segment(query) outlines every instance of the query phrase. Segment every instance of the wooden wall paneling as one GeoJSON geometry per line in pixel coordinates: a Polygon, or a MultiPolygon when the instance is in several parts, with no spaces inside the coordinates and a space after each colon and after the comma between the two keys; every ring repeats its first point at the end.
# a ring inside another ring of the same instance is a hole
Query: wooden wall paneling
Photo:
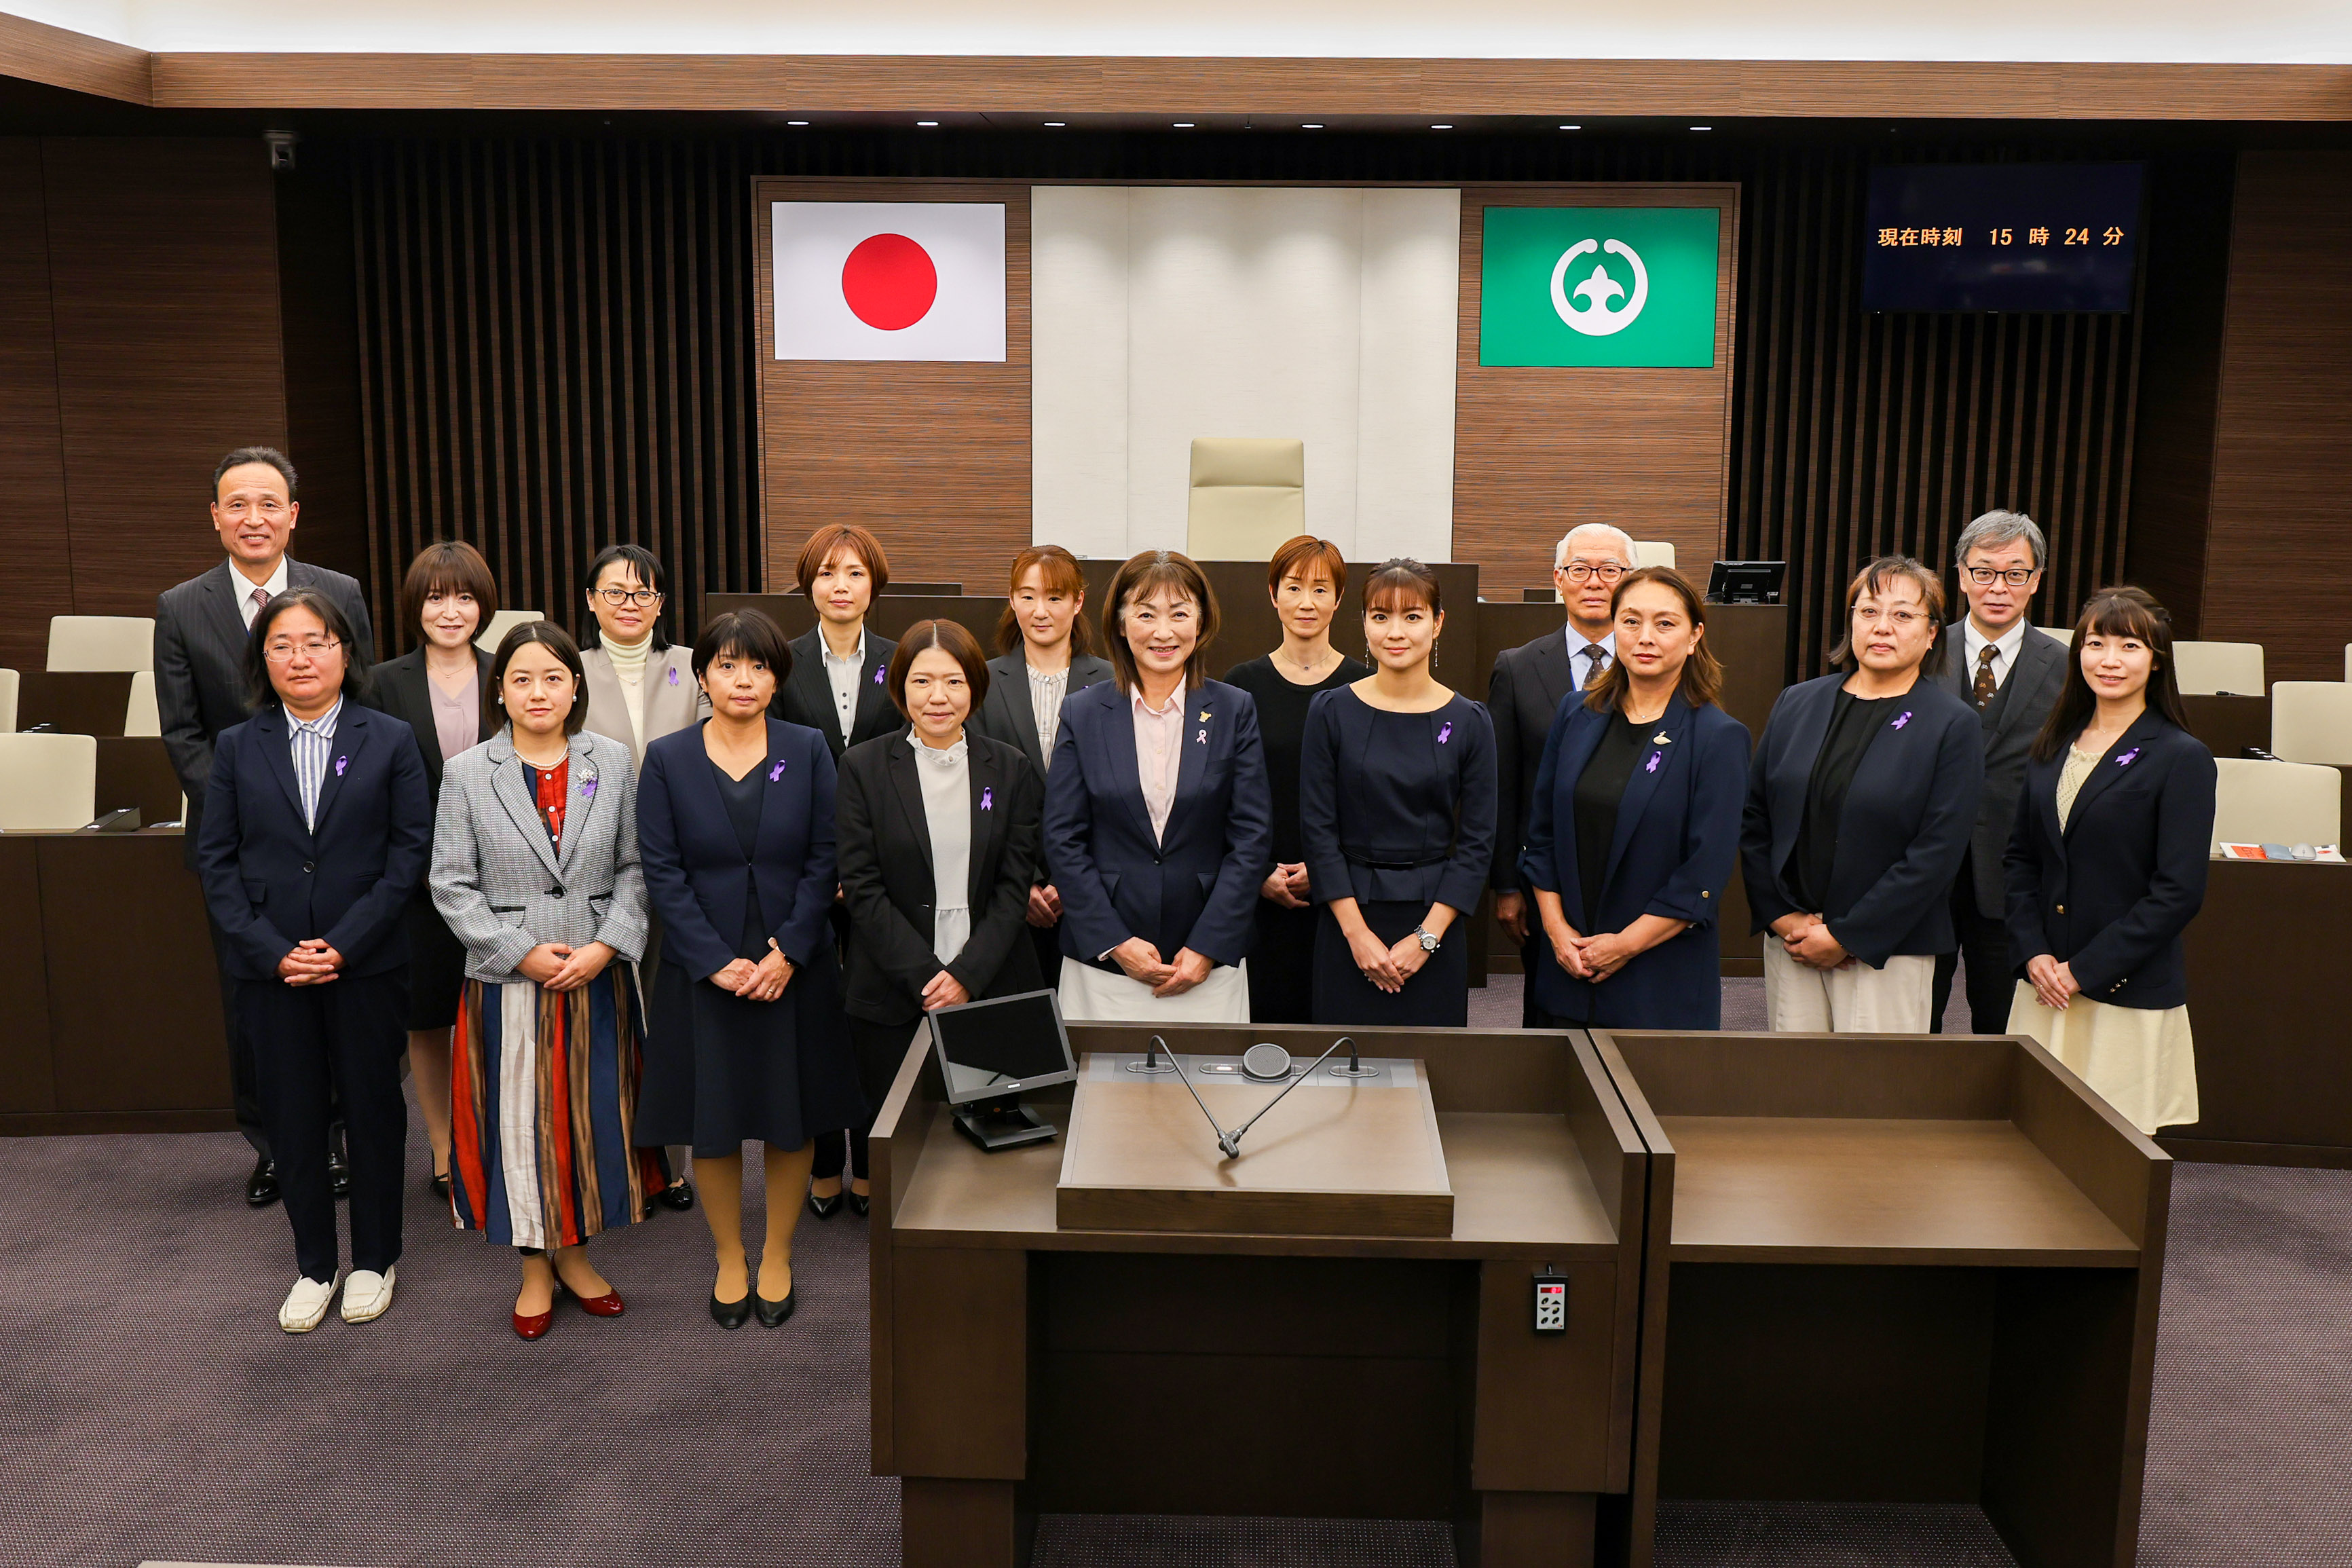
{"type": "Polygon", "coordinates": [[[767,584],[777,589],[792,582],[792,565],[808,534],[821,523],[858,522],[875,530],[902,574],[992,584],[1002,580],[1010,558],[1030,542],[1032,526],[1029,184],[1005,182],[757,179],[750,216],[761,398],[761,477],[767,584]],[[1006,206],[1007,357],[1003,363],[778,361],[773,356],[770,204],[794,201],[1002,201],[1006,206]]]}
{"type": "Polygon", "coordinates": [[[11,15],[0,15],[0,75],[143,105],[151,101],[153,56],[140,48],[11,15]]]}
{"type": "MultiPolygon", "coordinates": [[[[274,176],[278,210],[278,270],[284,339],[288,451],[300,473],[300,518],[293,550],[299,559],[368,581],[368,564],[352,202],[348,152],[332,142],[299,148],[297,171],[274,176]]],[[[399,628],[378,624],[375,657],[388,658],[404,651],[408,638],[399,628]]]]}
{"type": "Polygon", "coordinates": [[[36,671],[45,668],[48,618],[73,611],[71,533],[58,526],[68,516],[40,143],[33,138],[0,138],[0,489],[12,499],[0,537],[11,558],[16,608],[0,627],[0,667],[36,671]]]}
{"type": "Polygon", "coordinates": [[[1639,539],[1673,542],[1680,562],[1701,570],[1716,557],[1722,537],[1727,487],[1738,229],[1738,187],[1734,184],[1612,184],[1470,185],[1463,190],[1453,558],[1481,564],[1481,591],[1489,597],[1548,584],[1556,543],[1571,528],[1588,522],[1614,523],[1639,539]],[[1709,369],[1494,367],[1478,363],[1484,215],[1487,205],[1716,206],[1720,211],[1716,363],[1709,369]]]}
{"type": "Polygon", "coordinates": [[[2263,641],[2270,679],[2343,679],[2343,647],[2352,627],[2352,416],[2343,390],[2352,376],[2352,153],[2258,152],[2242,154],[2238,169],[2200,629],[2207,639],[2263,641]],[[2294,583],[2294,613],[2282,615],[2282,570],[2294,583]]]}
{"type": "Polygon", "coordinates": [[[158,592],[218,563],[223,552],[205,510],[212,468],[223,452],[244,444],[287,445],[274,194],[264,149],[258,139],[52,138],[42,142],[66,483],[66,517],[78,614],[151,616],[158,592]]]}

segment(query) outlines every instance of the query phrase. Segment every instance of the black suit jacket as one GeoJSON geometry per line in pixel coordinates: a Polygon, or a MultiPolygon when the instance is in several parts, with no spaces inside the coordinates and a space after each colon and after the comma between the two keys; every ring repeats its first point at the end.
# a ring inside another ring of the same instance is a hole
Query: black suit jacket
{"type": "MultiPolygon", "coordinates": [[[[1970,847],[1969,865],[1979,912],[1988,918],[2002,918],[2006,896],[2002,867],[2032,743],[2063,689],[2069,655],[2065,647],[2028,625],[2011,668],[1979,717],[1985,754],[1985,779],[1970,847]]],[[[1968,658],[1962,621],[1945,628],[1945,663],[1937,680],[1973,710],[1974,670],[1968,658]]]]}
{"type": "MultiPolygon", "coordinates": [[[[444,766],[424,649],[419,647],[396,658],[376,665],[370,672],[368,706],[407,723],[413,731],[425,765],[429,791],[437,802],[444,766]]],[[[480,711],[488,677],[488,657],[478,647],[474,649],[476,671],[474,744],[488,741],[498,729],[484,722],[480,711]]]]}
{"type": "Polygon", "coordinates": [[[921,1014],[921,989],[944,968],[976,999],[1037,990],[1044,986],[1034,944],[1024,936],[1027,899],[1038,857],[1045,793],[1043,777],[1013,747],[968,731],[971,840],[967,900],[971,920],[971,935],[954,961],[941,965],[932,948],[936,876],[917,759],[905,736],[892,735],[851,747],[842,758],[837,797],[840,879],[851,917],[845,1008],[853,1016],[886,1026],[911,1021],[921,1014]]]}
{"type": "Polygon", "coordinates": [[[891,700],[883,680],[897,644],[866,628],[866,658],[860,675],[859,695],[850,737],[844,742],[822,656],[822,626],[792,639],[789,645],[793,659],[791,675],[780,688],[772,708],[775,717],[818,731],[836,764],[847,748],[903,730],[906,721],[891,700]]]}
{"type": "MultiPolygon", "coordinates": [[[[990,686],[979,713],[972,717],[971,728],[992,740],[1015,746],[1042,777],[1049,765],[1040,742],[1031,700],[1024,653],[1018,649],[988,661],[990,686]]],[[[1108,660],[1095,656],[1073,654],[1064,700],[1082,689],[1114,678],[1113,668],[1108,660]]]]}
{"type": "Polygon", "coordinates": [[[1520,647],[1501,652],[1491,673],[1486,702],[1495,728],[1498,782],[1496,837],[1489,884],[1498,891],[1522,891],[1519,866],[1540,761],[1560,701],[1574,687],[1564,629],[1554,629],[1520,647]]]}
{"type": "Polygon", "coordinates": [[[2200,908],[2208,876],[2215,811],[2216,765],[2207,747],[2151,708],[2132,726],[2083,783],[2063,832],[2056,813],[2056,786],[2065,756],[2029,763],[2006,859],[2010,949],[2020,966],[2043,953],[2068,963],[2084,995],[2095,1001],[2159,1010],[2186,1004],[2182,931],[2200,908]]]}
{"type": "Polygon", "coordinates": [[[434,831],[434,813],[418,750],[407,725],[346,701],[338,720],[329,765],[321,778],[315,829],[303,821],[284,709],[273,703],[223,732],[215,743],[208,812],[198,838],[198,868],[209,910],[225,935],[223,959],[233,976],[257,981],[275,978],[278,962],[302,940],[322,936],[345,960],[344,974],[367,975],[396,970],[407,961],[404,908],[425,878],[434,831]]]}
{"type": "MultiPolygon", "coordinates": [[[[246,582],[226,561],[159,595],[155,616],[153,667],[162,736],[189,804],[184,829],[187,863],[194,867],[206,784],[212,772],[214,746],[219,734],[252,714],[244,667],[248,637],[236,599],[246,582]]],[[[313,587],[326,593],[351,620],[361,646],[346,653],[357,668],[373,664],[373,630],[359,584],[347,575],[289,560],[289,587],[313,587]]]]}

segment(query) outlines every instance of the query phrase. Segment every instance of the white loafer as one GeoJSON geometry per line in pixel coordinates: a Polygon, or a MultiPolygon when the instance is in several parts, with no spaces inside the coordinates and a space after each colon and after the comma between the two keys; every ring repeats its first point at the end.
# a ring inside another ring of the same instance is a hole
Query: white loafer
{"type": "Polygon", "coordinates": [[[337,1289],[337,1281],[332,1279],[323,1283],[300,1276],[280,1307],[278,1317],[280,1327],[289,1333],[306,1333],[315,1329],[322,1321],[337,1289]]]}
{"type": "Polygon", "coordinates": [[[346,1323],[366,1322],[381,1316],[391,1305],[396,1276],[395,1265],[380,1274],[371,1270],[354,1269],[344,1282],[341,1312],[346,1323]]]}

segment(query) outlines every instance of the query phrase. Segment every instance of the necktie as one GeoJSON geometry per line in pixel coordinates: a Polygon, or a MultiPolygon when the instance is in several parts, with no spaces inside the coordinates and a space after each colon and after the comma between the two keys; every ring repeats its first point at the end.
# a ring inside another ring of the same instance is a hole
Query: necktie
{"type": "Polygon", "coordinates": [[[249,597],[256,617],[268,603],[269,596],[265,587],[256,586],[250,592],[249,597]]]}
{"type": "Polygon", "coordinates": [[[1988,644],[1979,650],[1972,693],[1975,705],[1980,710],[1990,701],[1997,689],[1993,663],[1998,650],[1995,646],[1988,644]]]}
{"type": "Polygon", "coordinates": [[[1582,650],[1587,661],[1582,687],[1589,687],[1593,679],[1605,668],[1609,657],[1608,651],[1597,645],[1589,645],[1582,650]]]}

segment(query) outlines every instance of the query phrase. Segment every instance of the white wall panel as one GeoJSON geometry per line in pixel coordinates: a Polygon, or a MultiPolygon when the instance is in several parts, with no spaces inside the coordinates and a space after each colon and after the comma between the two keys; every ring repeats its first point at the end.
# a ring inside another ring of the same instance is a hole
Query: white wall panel
{"type": "Polygon", "coordinates": [[[1365,195],[1364,226],[1360,323],[1357,519],[1352,558],[1370,562],[1402,553],[1430,560],[1451,559],[1461,202],[1458,191],[1402,190],[1365,195]]]}
{"type": "Polygon", "coordinates": [[[1032,264],[1033,538],[1061,543],[1080,556],[1128,554],[1129,214],[1125,190],[1115,187],[1037,186],[1032,192],[1032,264]]]}

